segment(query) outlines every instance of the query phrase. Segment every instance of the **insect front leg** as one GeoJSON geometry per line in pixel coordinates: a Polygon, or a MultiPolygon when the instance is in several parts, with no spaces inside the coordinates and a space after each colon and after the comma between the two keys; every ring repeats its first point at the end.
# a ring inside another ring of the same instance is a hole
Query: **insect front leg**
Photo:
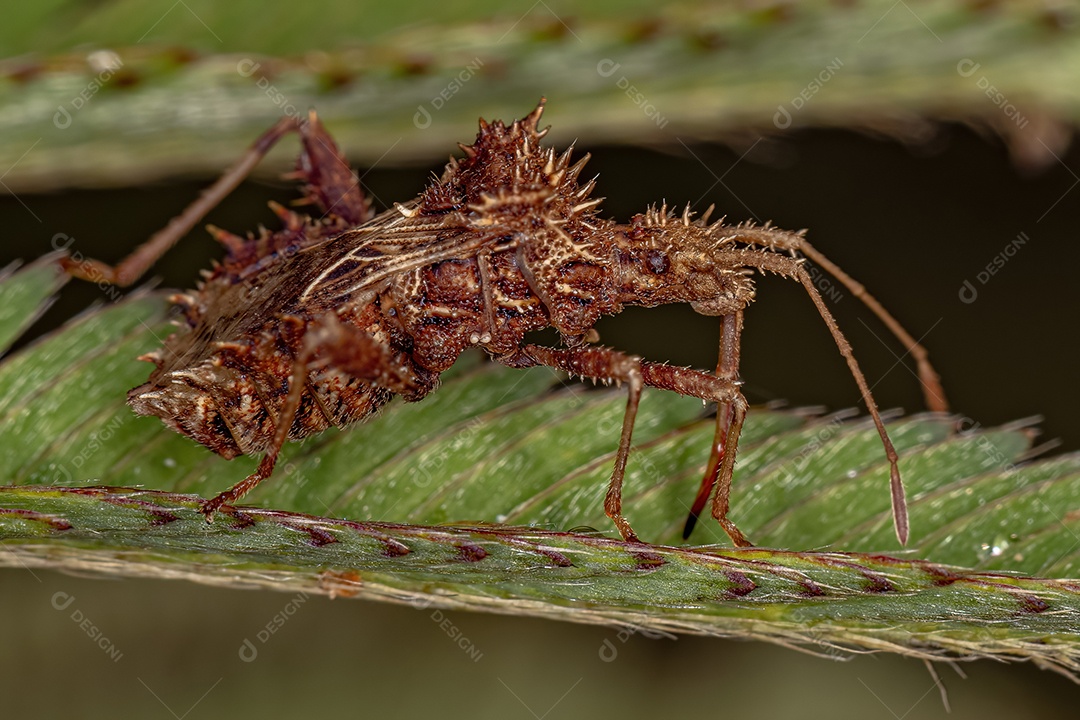
{"type": "MultiPolygon", "coordinates": [[[[726,454],[734,454],[734,446],[728,442],[728,435],[733,424],[735,408],[729,404],[719,404],[717,408],[716,426],[707,469],[684,526],[683,539],[689,538],[703,509],[708,501],[719,476],[726,454]],[[727,447],[732,447],[732,453],[724,453],[727,447]]],[[[720,347],[716,375],[724,384],[737,385],[743,321],[742,310],[721,317],[720,347]]],[[[727,530],[725,523],[732,475],[728,472],[717,493],[717,498],[722,498],[722,512],[718,513],[714,504],[714,513],[727,530]]],[[[729,531],[729,535],[735,541],[735,536],[729,531]]],[[[732,526],[741,538],[745,538],[732,526]]]]}

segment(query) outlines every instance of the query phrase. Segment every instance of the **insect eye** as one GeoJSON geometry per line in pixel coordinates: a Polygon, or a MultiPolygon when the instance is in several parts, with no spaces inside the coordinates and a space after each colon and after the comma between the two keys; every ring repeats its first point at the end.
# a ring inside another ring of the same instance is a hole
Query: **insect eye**
{"type": "Polygon", "coordinates": [[[665,253],[655,250],[650,250],[646,257],[646,266],[649,271],[655,274],[661,274],[665,272],[669,269],[670,265],[669,259],[665,253]]]}

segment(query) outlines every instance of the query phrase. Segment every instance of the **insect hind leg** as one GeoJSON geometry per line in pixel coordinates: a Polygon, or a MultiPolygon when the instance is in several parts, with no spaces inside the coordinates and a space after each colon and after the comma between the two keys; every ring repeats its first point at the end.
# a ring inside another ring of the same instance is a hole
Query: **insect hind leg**
{"type": "MultiPolygon", "coordinates": [[[[313,112],[306,118],[285,116],[257,139],[241,159],[164,227],[115,265],[93,260],[65,258],[61,260],[62,267],[72,276],[93,282],[103,282],[122,287],[130,286],[140,278],[246,178],[276,143],[289,133],[294,131],[300,134],[303,148],[296,173],[290,176],[307,181],[304,190],[309,201],[320,206],[325,214],[335,214],[352,226],[371,218],[370,201],[363,195],[359,183],[329,135],[313,112]]],[[[245,251],[249,241],[214,229],[213,234],[234,253],[245,251]]]]}
{"type": "Polygon", "coordinates": [[[83,260],[77,262],[70,258],[64,258],[61,262],[65,270],[73,276],[93,282],[104,282],[123,287],[133,284],[158,260],[243,181],[270,149],[286,134],[297,129],[298,121],[293,117],[284,117],[257,140],[239,162],[227,171],[194,202],[125,258],[114,266],[95,260],[83,260]]]}
{"type": "Polygon", "coordinates": [[[227,490],[202,504],[200,510],[210,521],[216,511],[239,500],[272,475],[280,452],[289,435],[302,403],[310,372],[326,366],[369,381],[393,393],[402,395],[408,400],[418,400],[436,386],[437,378],[417,372],[415,368],[396,362],[391,351],[358,328],[340,321],[334,313],[328,313],[311,322],[306,329],[302,345],[294,361],[286,398],[277,414],[273,438],[267,451],[254,473],[227,490]]]}
{"type": "Polygon", "coordinates": [[[295,359],[287,396],[276,419],[274,435],[267,453],[260,462],[255,472],[230,488],[201,504],[200,511],[205,517],[207,522],[211,522],[215,513],[224,506],[231,505],[239,500],[272,475],[281,449],[287,439],[298,409],[301,403],[312,354],[306,349],[295,359]]]}

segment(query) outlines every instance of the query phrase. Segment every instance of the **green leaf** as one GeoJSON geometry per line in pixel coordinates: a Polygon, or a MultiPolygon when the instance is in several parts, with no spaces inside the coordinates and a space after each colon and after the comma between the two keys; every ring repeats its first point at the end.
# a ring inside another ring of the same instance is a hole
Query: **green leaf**
{"type": "MultiPolygon", "coordinates": [[[[949,0],[920,1],[917,16],[887,0],[840,4],[823,0],[787,5],[687,2],[571,3],[554,0],[514,9],[502,2],[427,3],[415,14],[427,22],[404,24],[399,7],[383,2],[328,0],[275,4],[238,0],[225,7],[210,0],[190,0],[165,12],[155,4],[100,0],[90,12],[72,0],[56,0],[45,13],[39,5],[17,4],[5,13],[0,42],[12,57],[1,64],[0,121],[0,163],[7,187],[16,192],[72,185],[127,184],[184,173],[214,174],[281,116],[316,108],[350,158],[367,165],[426,162],[449,151],[445,138],[470,139],[478,116],[518,118],[546,94],[556,135],[568,141],[675,143],[675,138],[732,140],[799,127],[838,127],[924,138],[926,121],[963,122],[1002,134],[1020,165],[1052,165],[1065,146],[1065,129],[1041,133],[1045,146],[1018,131],[1029,125],[1056,129],[1077,121],[1080,111],[1070,81],[1080,64],[1080,28],[1064,10],[1011,2],[992,7],[949,0]]],[[[260,170],[271,174],[294,159],[284,151],[260,170]]]]}
{"type": "MultiPolygon", "coordinates": [[[[157,293],[139,295],[89,312],[0,362],[0,472],[9,485],[0,488],[0,563],[124,575],[145,575],[443,605],[817,646],[892,651],[923,657],[954,655],[1025,659],[1068,671],[1080,671],[1080,582],[1070,582],[1080,553],[1080,517],[1054,509],[1078,506],[1080,454],[1024,463],[1033,436],[1023,425],[955,434],[951,418],[921,414],[889,423],[911,496],[912,549],[898,547],[889,512],[888,470],[877,434],[867,422],[765,409],[750,412],[741,445],[731,517],[762,547],[734,550],[712,521],[702,522],[693,541],[708,547],[680,547],[679,532],[702,472],[713,430],[698,401],[659,391],[644,394],[626,486],[624,510],[648,545],[623,543],[603,514],[602,503],[625,403],[622,392],[586,390],[543,369],[520,371],[468,360],[432,397],[415,404],[396,403],[362,427],[326,433],[287,448],[280,471],[247,499],[256,506],[222,513],[209,525],[198,511],[198,501],[242,479],[258,459],[225,461],[152,419],[134,416],[124,404],[125,390],[144,381],[148,367],[133,358],[158,346],[169,330],[164,300],[157,293]]],[[[61,281],[49,258],[0,277],[0,338],[16,338],[61,281]]]]}
{"type": "Polygon", "coordinates": [[[67,275],[59,270],[54,257],[46,257],[16,274],[17,263],[0,270],[0,355],[4,352],[36,321],[49,305],[54,294],[67,280],[67,275]]]}

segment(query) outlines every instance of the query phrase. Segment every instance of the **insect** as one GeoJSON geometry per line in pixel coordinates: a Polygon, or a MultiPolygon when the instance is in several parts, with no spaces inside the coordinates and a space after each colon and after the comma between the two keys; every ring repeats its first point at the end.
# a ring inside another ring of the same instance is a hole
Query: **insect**
{"type": "Polygon", "coordinates": [[[313,111],[307,118],[284,117],[192,205],[115,267],[96,261],[63,261],[70,274],[129,286],[241,181],[278,140],[297,131],[303,147],[293,177],[303,182],[303,200],[317,211],[308,215],[270,203],[284,227],[244,238],[210,227],[228,255],[207,272],[196,290],[171,297],[183,318],[162,349],[142,356],[156,365],[147,382],[129,391],[128,402],[137,413],[159,417],[166,425],[225,457],[264,453],[256,472],[201,505],[208,521],[271,475],[284,442],[367,419],[394,396],[417,402],[437,388],[439,377],[468,347],[479,346],[498,362],[513,367],[548,366],[575,375],[628,387],[628,400],[604,508],[625,540],[638,540],[621,507],[621,490],[642,389],[650,385],[718,404],[715,433],[704,478],[685,525],[686,538],[711,496],[713,515],[737,546],[751,543],[727,516],[736,450],[747,407],[738,379],[743,313],[754,298],[753,272],[772,272],[803,284],[849,365],[881,438],[890,464],[892,509],[897,536],[906,543],[909,526],[897,459],[868,386],[850,348],[804,267],[804,256],[824,268],[871,308],[916,358],[931,409],[945,410],[944,392],[923,348],[858,284],[809,245],[803,235],[765,225],[709,223],[710,210],[695,220],[688,206],[679,216],[656,206],[622,224],[598,215],[594,180],[580,181],[588,155],[571,164],[571,149],[560,154],[541,145],[543,99],[529,115],[510,124],[481,121],[477,138],[415,199],[375,214],[357,179],[313,111]],[[631,305],[652,306],[688,302],[697,313],[720,317],[719,359],[715,373],[652,362],[595,344],[594,323],[631,305]],[[561,347],[525,343],[526,333],[549,327],[559,331],[561,347]]]}

